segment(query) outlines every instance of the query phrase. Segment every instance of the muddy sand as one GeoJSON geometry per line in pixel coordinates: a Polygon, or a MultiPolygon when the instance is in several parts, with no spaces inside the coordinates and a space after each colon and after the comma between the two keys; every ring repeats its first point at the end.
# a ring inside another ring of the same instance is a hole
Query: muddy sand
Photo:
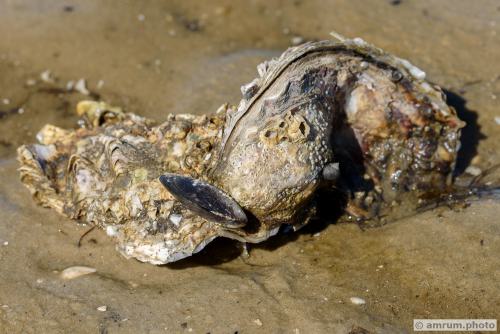
{"type": "Polygon", "coordinates": [[[457,174],[466,179],[468,174],[483,173],[500,162],[500,4],[496,0],[304,1],[112,1],[0,0],[0,333],[398,333],[413,332],[413,318],[500,318],[500,201],[486,198],[458,208],[439,208],[393,222],[378,228],[362,229],[353,224],[316,224],[294,234],[279,235],[250,249],[250,258],[241,257],[237,242],[218,239],[198,255],[168,266],[154,266],[121,257],[103,231],[92,230],[77,247],[79,238],[89,228],[35,205],[18,179],[15,150],[20,144],[32,142],[38,129],[48,122],[63,127],[75,127],[75,102],[87,98],[81,82],[77,91],[65,92],[68,82],[84,79],[90,95],[160,121],[169,113],[205,113],[214,111],[224,102],[238,103],[240,96],[239,86],[256,76],[255,65],[278,54],[294,43],[327,38],[332,29],[352,38],[358,36],[392,53],[408,59],[426,71],[429,79],[446,89],[450,102],[468,124],[464,130],[457,174]],[[60,271],[77,264],[96,268],[96,273],[70,280],[61,280],[60,271]]]}

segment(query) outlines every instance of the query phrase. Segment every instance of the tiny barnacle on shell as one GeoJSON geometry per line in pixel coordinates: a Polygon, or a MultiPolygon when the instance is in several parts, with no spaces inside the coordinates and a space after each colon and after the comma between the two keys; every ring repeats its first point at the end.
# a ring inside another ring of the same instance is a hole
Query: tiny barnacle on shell
{"type": "Polygon", "coordinates": [[[116,240],[118,250],[125,256],[156,264],[173,262],[196,253],[216,237],[227,237],[247,242],[260,242],[277,233],[281,225],[289,224],[298,229],[314,216],[321,190],[334,188],[346,195],[349,214],[369,218],[391,209],[395,203],[406,198],[423,199],[443,191],[450,184],[459,145],[460,130],[464,124],[447,104],[441,89],[425,80],[425,73],[407,61],[387,53],[357,38],[352,40],[337,36],[340,41],[309,42],[289,49],[279,57],[258,66],[259,77],[242,87],[243,98],[238,107],[225,104],[215,114],[198,116],[188,114],[170,115],[160,124],[101,102],[83,101],[76,107],[83,127],[69,131],[47,124],[37,135],[38,143],[18,147],[21,179],[39,204],[52,208],[65,216],[99,226],[116,240]]]}

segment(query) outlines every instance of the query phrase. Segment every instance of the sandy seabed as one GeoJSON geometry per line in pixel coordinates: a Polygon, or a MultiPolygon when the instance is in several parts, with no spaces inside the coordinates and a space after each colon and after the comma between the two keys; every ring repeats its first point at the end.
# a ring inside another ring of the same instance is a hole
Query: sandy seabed
{"type": "Polygon", "coordinates": [[[35,205],[18,179],[15,150],[20,144],[34,141],[35,134],[46,122],[67,128],[75,125],[74,103],[89,97],[77,92],[65,92],[66,84],[83,79],[94,96],[159,121],[168,113],[206,113],[214,111],[224,102],[238,103],[240,85],[253,80],[257,63],[278,55],[292,43],[328,38],[332,29],[350,37],[360,37],[392,53],[408,59],[426,71],[429,79],[446,89],[450,102],[468,124],[463,133],[463,147],[458,166],[458,174],[471,166],[482,172],[500,162],[500,4],[496,0],[306,1],[178,1],[0,0],[0,333],[398,333],[413,332],[413,318],[500,318],[500,201],[491,199],[478,200],[459,210],[440,208],[365,231],[352,224],[317,225],[295,234],[280,235],[250,249],[250,258],[242,258],[235,241],[218,239],[196,256],[172,265],[158,267],[123,258],[114,249],[113,243],[102,231],[94,230],[77,246],[78,239],[89,228],[35,205]],[[61,280],[60,271],[77,264],[96,268],[96,273],[71,280],[61,280]]]}

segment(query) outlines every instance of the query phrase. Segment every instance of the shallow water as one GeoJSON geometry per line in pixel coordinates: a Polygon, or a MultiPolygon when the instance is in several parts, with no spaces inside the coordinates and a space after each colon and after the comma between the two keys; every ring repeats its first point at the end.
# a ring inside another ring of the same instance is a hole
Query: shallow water
{"type": "Polygon", "coordinates": [[[448,90],[449,100],[467,123],[458,171],[462,172],[472,163],[483,171],[500,162],[498,146],[500,125],[494,118],[500,116],[500,6],[496,0],[388,1],[220,1],[216,2],[174,1],[163,2],[113,1],[0,0],[0,273],[0,332],[18,333],[166,333],[189,332],[200,333],[347,333],[356,328],[378,333],[412,332],[412,318],[497,318],[500,314],[500,224],[498,217],[500,202],[484,199],[458,211],[442,208],[365,231],[352,224],[314,226],[298,234],[281,235],[250,249],[250,259],[241,258],[235,241],[217,240],[198,255],[170,266],[157,267],[122,258],[103,232],[92,231],[77,248],[78,239],[88,228],[35,205],[18,180],[15,148],[22,143],[32,142],[38,129],[46,123],[67,127],[75,126],[74,105],[87,96],[53,89],[85,77],[88,88],[100,98],[145,116],[161,120],[169,112],[207,113],[226,102],[238,103],[240,85],[253,79],[257,63],[279,54],[294,41],[324,39],[332,29],[351,37],[357,36],[415,63],[427,72],[429,78],[448,90]],[[59,271],[74,264],[96,267],[97,273],[68,281],[60,280],[59,271]],[[41,82],[40,74],[49,69],[56,82],[41,82]],[[366,305],[351,304],[350,297],[364,298],[366,305]],[[106,304],[105,312],[96,309],[106,304]]]}

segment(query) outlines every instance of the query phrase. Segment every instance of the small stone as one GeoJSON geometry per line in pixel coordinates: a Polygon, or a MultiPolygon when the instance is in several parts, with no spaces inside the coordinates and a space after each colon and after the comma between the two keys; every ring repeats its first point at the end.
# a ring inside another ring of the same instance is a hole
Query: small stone
{"type": "Polygon", "coordinates": [[[8,246],[9,244],[9,242],[8,241],[4,241],[3,244],[3,246],[8,246]]]}
{"type": "Polygon", "coordinates": [[[36,85],[36,80],[34,79],[29,79],[27,80],[26,81],[26,86],[32,86],[36,85]]]}
{"type": "Polygon", "coordinates": [[[351,303],[355,304],[356,305],[362,305],[366,304],[366,301],[363,299],[359,297],[351,297],[350,299],[351,303]]]}
{"type": "Polygon", "coordinates": [[[253,321],[256,325],[260,327],[261,326],[263,325],[261,320],[257,318],[258,319],[256,319],[253,321]]]}
{"type": "Polygon", "coordinates": [[[313,233],[313,237],[318,237],[322,234],[319,232],[314,234],[313,233]]]}
{"type": "Polygon", "coordinates": [[[494,119],[496,124],[499,125],[500,125],[500,116],[495,116],[494,119]]]}
{"type": "Polygon", "coordinates": [[[25,112],[24,108],[20,108],[17,110],[18,114],[23,114],[25,112]]]}
{"type": "Polygon", "coordinates": [[[145,22],[145,18],[146,18],[144,14],[139,14],[137,17],[139,21],[143,22],[144,20],[145,22]]]}
{"type": "Polygon", "coordinates": [[[107,307],[106,305],[102,305],[102,306],[97,307],[97,310],[101,312],[105,312],[107,311],[107,307]]]}
{"type": "Polygon", "coordinates": [[[468,166],[465,171],[468,174],[473,176],[477,176],[481,175],[482,171],[479,167],[473,166],[468,166]]]}
{"type": "Polygon", "coordinates": [[[40,278],[36,280],[36,283],[39,284],[43,283],[43,279],[40,278]]]}
{"type": "Polygon", "coordinates": [[[98,81],[96,87],[97,89],[101,89],[104,85],[104,79],[103,81],[102,79],[98,81]]]}
{"type": "Polygon", "coordinates": [[[10,104],[10,100],[7,98],[3,98],[2,101],[3,104],[6,105],[10,104]]]}

